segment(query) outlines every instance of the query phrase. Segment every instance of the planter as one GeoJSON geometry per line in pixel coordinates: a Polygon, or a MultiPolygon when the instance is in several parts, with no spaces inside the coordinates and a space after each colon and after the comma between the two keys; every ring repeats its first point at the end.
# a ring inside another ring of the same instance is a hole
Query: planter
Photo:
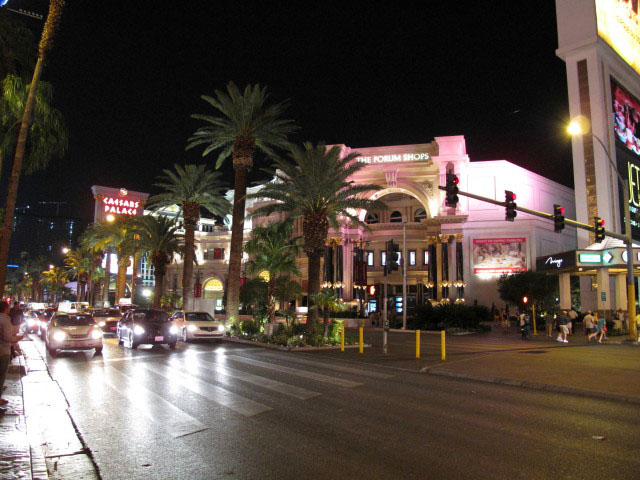
{"type": "MultiPolygon", "coordinates": [[[[250,340],[243,339],[236,337],[223,337],[224,341],[249,345],[283,351],[303,351],[326,350],[340,350],[340,345],[314,346],[306,346],[294,347],[278,345],[250,340]]],[[[353,345],[345,345],[345,349],[359,348],[357,344],[353,345]]],[[[370,344],[364,344],[363,347],[370,347],[370,344]]]]}

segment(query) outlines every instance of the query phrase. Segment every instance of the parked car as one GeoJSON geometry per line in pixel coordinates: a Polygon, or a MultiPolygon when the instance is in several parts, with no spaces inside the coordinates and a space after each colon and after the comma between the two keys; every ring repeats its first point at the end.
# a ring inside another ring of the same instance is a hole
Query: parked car
{"type": "Polygon", "coordinates": [[[177,311],[170,317],[177,329],[178,334],[182,341],[187,342],[196,339],[219,339],[225,336],[225,328],[223,323],[215,320],[209,313],[200,311],[177,311]]]}
{"type": "Polygon", "coordinates": [[[172,349],[176,348],[178,330],[170,320],[166,312],[159,310],[140,308],[136,308],[126,312],[118,323],[117,332],[118,344],[123,344],[135,350],[140,344],[167,344],[172,349]]]}
{"type": "Polygon", "coordinates": [[[39,312],[35,311],[26,311],[23,316],[24,318],[24,329],[26,333],[34,333],[39,331],[40,317],[39,312]]]}
{"type": "Polygon", "coordinates": [[[40,338],[44,341],[46,336],[46,331],[49,323],[54,314],[58,311],[54,308],[47,308],[41,315],[39,324],[39,328],[38,330],[40,338]]]}
{"type": "Polygon", "coordinates": [[[101,354],[103,347],[103,336],[102,331],[98,325],[96,325],[91,315],[83,313],[74,313],[58,312],[52,318],[47,328],[45,339],[46,347],[53,357],[61,350],[84,350],[95,349],[95,354],[101,354]]]}
{"type": "Polygon", "coordinates": [[[101,308],[99,309],[94,309],[90,312],[96,324],[102,329],[103,333],[107,333],[116,335],[118,322],[122,318],[122,314],[118,308],[101,308]]]}

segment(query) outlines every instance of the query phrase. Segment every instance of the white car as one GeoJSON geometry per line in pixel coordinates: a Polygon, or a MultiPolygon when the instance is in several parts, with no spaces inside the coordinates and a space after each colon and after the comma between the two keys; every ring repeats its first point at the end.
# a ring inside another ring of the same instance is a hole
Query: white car
{"type": "Polygon", "coordinates": [[[86,350],[95,349],[95,354],[101,354],[103,347],[103,334],[101,329],[94,321],[91,315],[79,313],[59,313],[54,314],[46,330],[45,343],[48,351],[54,356],[61,350],[86,350]]]}
{"type": "Polygon", "coordinates": [[[223,323],[215,320],[208,312],[188,311],[178,311],[171,316],[171,320],[178,330],[178,336],[182,341],[186,342],[197,339],[219,339],[225,336],[225,327],[223,323]]]}

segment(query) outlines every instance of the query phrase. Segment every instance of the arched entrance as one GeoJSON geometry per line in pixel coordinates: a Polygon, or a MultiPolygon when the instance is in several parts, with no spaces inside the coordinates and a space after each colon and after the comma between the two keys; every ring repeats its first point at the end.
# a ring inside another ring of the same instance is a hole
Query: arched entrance
{"type": "Polygon", "coordinates": [[[209,302],[213,303],[215,311],[219,311],[223,310],[224,282],[217,277],[211,277],[203,282],[202,294],[202,298],[209,302]]]}

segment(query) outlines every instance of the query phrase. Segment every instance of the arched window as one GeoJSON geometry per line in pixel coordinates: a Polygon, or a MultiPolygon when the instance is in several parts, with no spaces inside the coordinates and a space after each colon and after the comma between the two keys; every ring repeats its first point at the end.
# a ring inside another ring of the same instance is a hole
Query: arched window
{"type": "Polygon", "coordinates": [[[402,215],[400,211],[393,211],[390,216],[390,222],[393,223],[398,223],[402,222],[402,215]]]}
{"type": "Polygon", "coordinates": [[[204,282],[203,287],[203,298],[216,298],[222,295],[224,289],[224,285],[220,279],[214,277],[204,282]]]}
{"type": "Polygon", "coordinates": [[[370,213],[366,216],[365,223],[370,224],[374,224],[379,223],[379,217],[377,213],[370,213]]]}
{"type": "Polygon", "coordinates": [[[419,222],[422,220],[427,218],[426,212],[425,209],[421,208],[417,208],[414,214],[414,222],[419,222]]]}

